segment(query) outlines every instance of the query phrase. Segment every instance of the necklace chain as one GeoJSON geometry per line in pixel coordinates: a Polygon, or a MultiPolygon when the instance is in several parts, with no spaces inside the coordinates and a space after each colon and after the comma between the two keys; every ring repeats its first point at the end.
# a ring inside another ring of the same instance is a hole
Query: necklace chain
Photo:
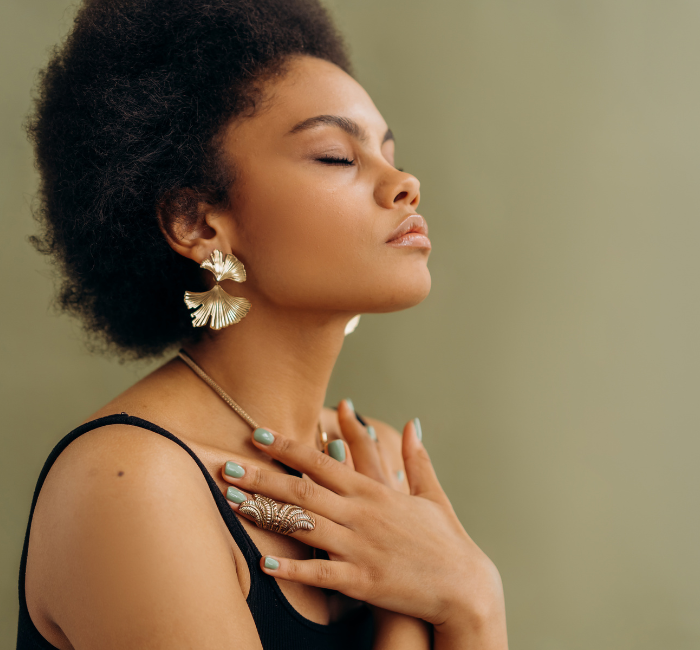
{"type": "MultiPolygon", "coordinates": [[[[233,410],[253,429],[259,428],[259,424],[236,402],[185,352],[182,348],[177,354],[190,368],[199,377],[233,410]]],[[[323,431],[320,421],[318,422],[319,440],[322,450],[327,440],[327,433],[323,431]]]]}

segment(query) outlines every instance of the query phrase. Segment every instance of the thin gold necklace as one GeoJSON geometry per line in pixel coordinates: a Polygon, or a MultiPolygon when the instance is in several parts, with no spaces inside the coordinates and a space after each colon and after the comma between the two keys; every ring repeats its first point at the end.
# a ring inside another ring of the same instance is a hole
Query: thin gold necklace
{"type": "MultiPolygon", "coordinates": [[[[258,429],[260,425],[236,402],[187,354],[182,348],[177,354],[193,371],[197,375],[227,404],[253,429],[258,429]]],[[[323,450],[328,440],[327,432],[323,431],[320,420],[318,422],[319,441],[320,449],[323,450]]]]}

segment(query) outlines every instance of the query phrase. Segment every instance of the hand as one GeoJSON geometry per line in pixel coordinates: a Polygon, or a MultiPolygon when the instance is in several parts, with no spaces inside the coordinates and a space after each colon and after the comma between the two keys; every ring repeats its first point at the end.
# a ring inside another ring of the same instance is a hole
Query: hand
{"type": "MultiPolygon", "coordinates": [[[[357,417],[349,400],[344,400],[338,405],[337,414],[341,433],[349,449],[343,462],[357,471],[389,487],[407,493],[409,489],[406,481],[400,449],[401,443],[400,435],[393,429],[382,431],[383,427],[379,428],[379,437],[373,426],[364,427],[357,417]]],[[[384,650],[428,650],[433,647],[431,630],[432,626],[420,619],[384,609],[375,605],[369,605],[373,611],[375,630],[373,648],[384,650]]]]}
{"type": "MultiPolygon", "coordinates": [[[[273,558],[278,564],[261,559],[261,569],[270,575],[314,586],[335,589],[353,598],[396,612],[424,620],[441,629],[482,628],[492,620],[502,621],[503,599],[500,578],[494,566],[464,530],[439,483],[427,453],[417,435],[413,422],[404,427],[402,454],[411,494],[403,494],[318,451],[272,432],[256,429],[252,443],[271,457],[304,473],[307,477],[299,478],[260,468],[250,463],[241,464],[246,473],[238,479],[222,474],[225,480],[247,493],[259,493],[280,502],[296,504],[312,513],[317,521],[314,531],[297,531],[292,536],[328,552],[330,560],[294,560],[286,558],[273,558]]],[[[356,454],[354,462],[363,464],[356,454]]]]}
{"type": "MultiPolygon", "coordinates": [[[[408,493],[408,485],[403,477],[403,463],[400,451],[400,435],[392,429],[386,432],[386,438],[382,434],[378,440],[377,434],[372,426],[365,427],[357,418],[349,400],[342,400],[338,406],[337,415],[341,433],[346,444],[345,448],[347,452],[344,463],[362,474],[396,490],[408,493]],[[397,468],[401,467],[401,475],[397,475],[397,468]]],[[[324,453],[328,453],[327,444],[324,453]]]]}

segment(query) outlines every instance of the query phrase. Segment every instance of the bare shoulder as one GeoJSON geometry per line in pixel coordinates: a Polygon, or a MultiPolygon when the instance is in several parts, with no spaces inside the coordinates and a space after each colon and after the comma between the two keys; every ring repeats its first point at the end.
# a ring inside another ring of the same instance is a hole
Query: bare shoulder
{"type": "MultiPolygon", "coordinates": [[[[65,448],[55,461],[42,488],[37,508],[49,501],[55,508],[63,508],[68,505],[95,510],[91,515],[112,520],[116,517],[134,513],[154,511],[165,512],[172,508],[181,508],[208,496],[208,487],[202,473],[187,452],[177,444],[158,434],[142,428],[128,425],[109,425],[84,433],[65,448]],[[129,509],[125,510],[120,505],[129,501],[129,509]]],[[[210,497],[207,501],[209,511],[214,505],[210,497]]]]}
{"type": "Polygon", "coordinates": [[[85,433],[70,444],[57,458],[42,487],[32,523],[26,581],[28,602],[35,603],[32,618],[43,615],[60,628],[74,648],[113,648],[151,646],[214,648],[225,646],[233,635],[245,639],[244,647],[259,648],[259,640],[239,584],[230,546],[221,530],[220,516],[202,473],[187,452],[172,441],[150,431],[126,425],[113,425],[85,433]]]}
{"type": "MultiPolygon", "coordinates": [[[[66,469],[70,469],[72,480],[77,476],[93,476],[97,473],[103,478],[107,477],[109,469],[116,464],[125,463],[133,469],[147,470],[131,475],[147,478],[168,467],[173,461],[189,468],[192,460],[188,453],[177,444],[161,435],[140,427],[123,424],[112,424],[97,428],[83,434],[69,444],[56,460],[50,472],[57,477],[62,475],[66,469]]],[[[196,466],[188,474],[196,475],[201,473],[196,466]]],[[[126,475],[118,472],[114,475],[119,478],[126,475]]]]}

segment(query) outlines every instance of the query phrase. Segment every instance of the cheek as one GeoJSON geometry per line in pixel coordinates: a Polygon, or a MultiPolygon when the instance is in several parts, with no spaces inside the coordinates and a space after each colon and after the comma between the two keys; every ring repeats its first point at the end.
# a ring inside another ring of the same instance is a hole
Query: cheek
{"type": "Polygon", "coordinates": [[[299,174],[295,175],[287,170],[272,187],[258,187],[250,180],[243,188],[247,197],[242,203],[241,222],[245,224],[245,251],[250,281],[257,291],[265,294],[275,302],[294,305],[328,303],[346,293],[348,288],[360,284],[364,285],[372,273],[371,267],[376,264],[382,229],[376,222],[377,206],[373,205],[372,191],[358,183],[319,182],[316,176],[313,183],[299,174]]]}
{"type": "Polygon", "coordinates": [[[386,236],[395,226],[386,210],[379,207],[374,200],[373,187],[343,174],[305,174],[297,168],[286,167],[278,170],[265,169],[251,175],[242,183],[240,197],[237,202],[244,231],[243,255],[246,262],[249,286],[275,304],[300,308],[334,309],[363,312],[401,309],[420,302],[429,292],[430,282],[425,256],[417,251],[409,252],[388,247],[384,243],[386,236]]]}

